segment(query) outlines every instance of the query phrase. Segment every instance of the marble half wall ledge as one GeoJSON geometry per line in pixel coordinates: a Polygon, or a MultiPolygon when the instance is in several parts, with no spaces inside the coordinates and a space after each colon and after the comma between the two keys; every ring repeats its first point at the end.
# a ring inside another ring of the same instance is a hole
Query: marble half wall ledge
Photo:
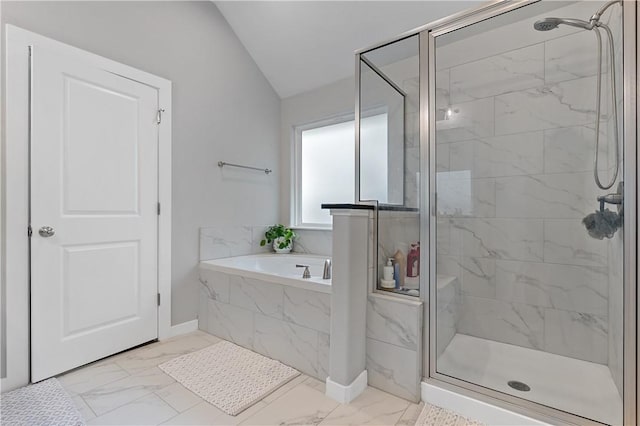
{"type": "MultiPolygon", "coordinates": [[[[268,246],[260,246],[260,242],[264,237],[264,233],[269,225],[227,225],[211,227],[200,227],[199,244],[200,261],[255,254],[270,253],[272,249],[268,246]]],[[[331,230],[325,229],[318,230],[300,229],[294,229],[297,235],[293,245],[293,253],[299,253],[321,255],[331,257],[332,248],[331,239],[331,230]]]]}

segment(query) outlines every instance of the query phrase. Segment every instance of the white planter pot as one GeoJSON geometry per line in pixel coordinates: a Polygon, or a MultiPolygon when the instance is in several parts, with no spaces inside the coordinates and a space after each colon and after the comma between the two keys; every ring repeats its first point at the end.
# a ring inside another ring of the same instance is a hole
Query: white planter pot
{"type": "Polygon", "coordinates": [[[284,239],[284,237],[279,237],[274,240],[273,239],[272,245],[275,252],[278,253],[283,254],[290,253],[292,249],[292,240],[289,244],[289,245],[282,249],[279,248],[280,244],[284,239]]]}

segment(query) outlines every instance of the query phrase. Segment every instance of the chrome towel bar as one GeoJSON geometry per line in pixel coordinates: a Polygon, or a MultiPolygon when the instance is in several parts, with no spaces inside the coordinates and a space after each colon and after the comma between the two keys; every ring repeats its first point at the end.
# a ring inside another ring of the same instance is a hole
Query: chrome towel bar
{"type": "Polygon", "coordinates": [[[221,169],[225,166],[229,166],[234,167],[248,169],[261,171],[268,175],[272,172],[272,170],[267,168],[261,168],[231,163],[220,161],[219,160],[218,165],[221,169]]]}

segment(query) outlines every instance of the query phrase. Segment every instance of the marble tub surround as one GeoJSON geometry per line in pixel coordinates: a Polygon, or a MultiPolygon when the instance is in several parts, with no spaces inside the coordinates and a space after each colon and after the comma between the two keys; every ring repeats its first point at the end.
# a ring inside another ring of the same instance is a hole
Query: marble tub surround
{"type": "Polygon", "coordinates": [[[331,295],[326,293],[274,283],[200,268],[199,328],[211,334],[280,361],[318,379],[325,380],[328,374],[329,338],[331,310],[331,295]]]}
{"type": "Polygon", "coordinates": [[[271,251],[270,247],[266,246],[260,246],[260,242],[264,237],[264,233],[267,229],[267,225],[225,225],[227,226],[206,227],[200,228],[200,260],[206,260],[261,253],[267,253],[271,251]]]}
{"type": "MultiPolygon", "coordinates": [[[[269,245],[260,246],[261,241],[268,226],[264,225],[232,225],[228,226],[206,227],[200,228],[200,260],[207,260],[246,255],[273,252],[269,245]]],[[[297,253],[322,255],[331,257],[331,230],[294,229],[297,235],[294,240],[292,252],[297,253]]]]}
{"type": "Polygon", "coordinates": [[[366,329],[366,366],[369,384],[374,387],[417,403],[420,399],[420,383],[422,376],[422,319],[423,305],[421,301],[375,293],[368,295],[367,304],[366,329]]]}
{"type": "Polygon", "coordinates": [[[295,229],[296,236],[292,252],[297,253],[311,254],[318,255],[323,255],[328,257],[332,257],[332,231],[324,229],[295,229]]]}
{"type": "MultiPolygon", "coordinates": [[[[438,319],[450,332],[441,331],[437,339],[451,340],[451,331],[607,365],[617,372],[620,342],[611,336],[619,329],[620,319],[613,319],[623,298],[614,290],[622,287],[621,275],[611,272],[621,267],[622,256],[614,257],[616,240],[602,241],[589,238],[581,219],[599,207],[595,197],[604,194],[595,185],[592,172],[595,113],[595,79],[597,56],[592,33],[584,31],[544,34],[538,43],[515,46],[516,39],[495,44],[509,46],[506,51],[491,51],[489,56],[481,57],[477,49],[468,63],[455,62],[453,52],[475,46],[480,41],[470,38],[436,48],[436,58],[443,57],[436,75],[436,104],[452,111],[451,118],[436,122],[436,149],[438,208],[437,231],[437,274],[456,277],[461,290],[457,316],[438,299],[438,319]]],[[[601,175],[606,177],[614,163],[611,146],[610,102],[604,101],[601,131],[601,175]]],[[[604,84],[602,99],[610,99],[610,92],[604,84]]],[[[575,15],[569,6],[562,17],[575,15]]],[[[439,344],[437,354],[442,354],[447,345],[439,344]]]]}

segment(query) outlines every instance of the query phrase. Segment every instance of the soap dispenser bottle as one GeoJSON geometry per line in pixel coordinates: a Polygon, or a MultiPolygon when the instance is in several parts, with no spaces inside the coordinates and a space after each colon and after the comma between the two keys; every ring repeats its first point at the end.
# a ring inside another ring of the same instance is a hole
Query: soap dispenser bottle
{"type": "Polygon", "coordinates": [[[406,268],[406,259],[404,254],[398,246],[396,252],[393,257],[395,266],[394,274],[395,278],[396,286],[397,289],[403,288],[405,284],[406,268]]]}
{"type": "Polygon", "coordinates": [[[393,280],[393,278],[394,268],[392,263],[393,259],[389,258],[386,264],[383,269],[383,277],[385,281],[389,281],[393,280]]]}

